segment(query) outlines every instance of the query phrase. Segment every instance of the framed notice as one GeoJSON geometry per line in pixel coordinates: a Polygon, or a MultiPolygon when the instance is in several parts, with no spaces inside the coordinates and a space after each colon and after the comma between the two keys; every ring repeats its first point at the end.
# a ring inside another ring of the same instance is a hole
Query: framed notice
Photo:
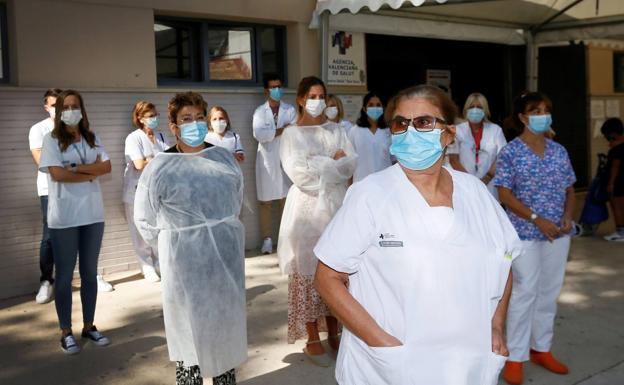
{"type": "Polygon", "coordinates": [[[366,86],[366,74],[365,41],[363,33],[354,33],[342,31],[334,31],[329,34],[328,51],[328,84],[333,85],[358,86],[366,86]]]}

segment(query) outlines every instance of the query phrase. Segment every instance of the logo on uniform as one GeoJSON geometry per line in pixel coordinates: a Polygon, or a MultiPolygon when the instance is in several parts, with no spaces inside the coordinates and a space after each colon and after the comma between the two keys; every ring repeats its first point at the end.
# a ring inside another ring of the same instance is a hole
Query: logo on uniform
{"type": "Polygon", "coordinates": [[[393,240],[396,236],[394,234],[388,233],[381,233],[378,237],[382,240],[379,243],[380,247],[403,247],[403,241],[399,241],[393,240]]]}

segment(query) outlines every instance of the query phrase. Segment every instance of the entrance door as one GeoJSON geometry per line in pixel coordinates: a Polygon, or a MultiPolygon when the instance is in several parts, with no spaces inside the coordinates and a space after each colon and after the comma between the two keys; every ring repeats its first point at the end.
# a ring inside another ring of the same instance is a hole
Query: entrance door
{"type": "Polygon", "coordinates": [[[587,104],[586,48],[582,43],[560,47],[540,47],[539,52],[539,74],[538,89],[550,97],[553,103],[553,128],[556,132],[555,140],[563,145],[568,151],[577,179],[576,186],[587,187],[589,180],[589,138],[587,104]]]}

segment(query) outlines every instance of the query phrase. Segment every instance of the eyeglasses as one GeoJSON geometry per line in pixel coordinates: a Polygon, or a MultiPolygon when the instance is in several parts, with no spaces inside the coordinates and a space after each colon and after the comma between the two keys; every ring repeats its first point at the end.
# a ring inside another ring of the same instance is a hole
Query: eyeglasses
{"type": "Polygon", "coordinates": [[[391,122],[392,134],[396,135],[401,134],[407,132],[409,126],[413,126],[417,131],[422,132],[429,132],[433,130],[438,123],[445,126],[449,124],[443,119],[431,116],[421,116],[410,119],[400,116],[396,116],[391,122]]]}

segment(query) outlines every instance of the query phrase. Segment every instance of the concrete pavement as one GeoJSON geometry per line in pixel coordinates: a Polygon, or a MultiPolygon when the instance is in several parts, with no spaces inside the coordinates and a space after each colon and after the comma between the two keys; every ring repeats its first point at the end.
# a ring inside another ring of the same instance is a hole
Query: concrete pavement
{"type": "MultiPolygon", "coordinates": [[[[98,385],[143,385],[174,384],[175,365],[168,360],[160,300],[160,284],[151,284],[130,273],[108,277],[116,286],[115,292],[99,294],[96,323],[114,342],[103,349],[88,344],[78,356],[66,356],[60,351],[54,303],[36,305],[33,295],[0,301],[0,385],[48,384],[57,385],[91,384],[98,385]]],[[[596,238],[574,239],[564,290],[561,296],[553,351],[572,368],[568,376],[557,376],[531,364],[526,365],[526,385],[624,385],[624,244],[609,243],[596,238]]],[[[249,360],[236,370],[239,383],[245,385],[279,385],[286,384],[309,385],[334,385],[333,368],[324,369],[311,365],[301,351],[303,342],[292,345],[286,344],[287,279],[279,274],[276,256],[250,256],[246,260],[247,278],[249,360]]],[[[75,290],[73,319],[75,335],[81,326],[80,294],[75,290]]]]}

